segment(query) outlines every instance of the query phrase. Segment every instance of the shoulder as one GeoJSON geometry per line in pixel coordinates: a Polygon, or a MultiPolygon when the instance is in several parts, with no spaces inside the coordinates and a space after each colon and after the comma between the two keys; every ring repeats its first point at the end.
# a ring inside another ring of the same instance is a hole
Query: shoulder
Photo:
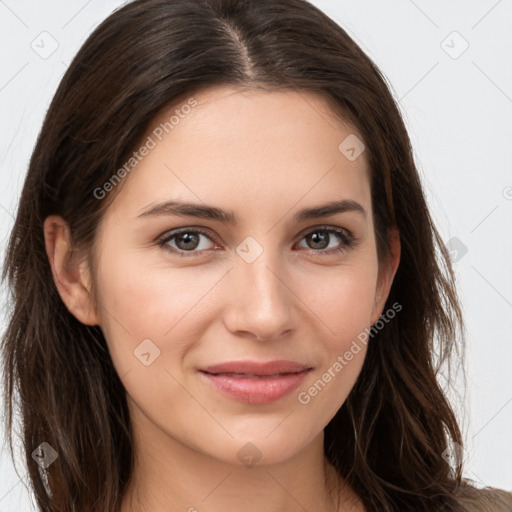
{"type": "Polygon", "coordinates": [[[512,512],[512,493],[507,491],[491,487],[481,488],[476,488],[467,481],[463,481],[456,492],[460,502],[468,512],[512,512]]]}

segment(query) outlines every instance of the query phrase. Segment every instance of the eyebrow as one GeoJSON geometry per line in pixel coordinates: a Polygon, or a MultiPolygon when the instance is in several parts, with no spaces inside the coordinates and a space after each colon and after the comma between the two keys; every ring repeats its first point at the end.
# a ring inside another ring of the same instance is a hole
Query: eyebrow
{"type": "MultiPolygon", "coordinates": [[[[228,224],[237,224],[237,219],[236,214],[230,210],[225,210],[209,205],[176,201],[167,201],[153,206],[139,214],[137,218],[142,218],[167,215],[172,215],[208,219],[219,221],[228,224]]],[[[366,217],[367,213],[361,204],[353,200],[341,200],[339,201],[333,201],[313,207],[303,209],[296,213],[292,219],[296,222],[302,222],[309,220],[347,212],[357,212],[366,217]]]]}

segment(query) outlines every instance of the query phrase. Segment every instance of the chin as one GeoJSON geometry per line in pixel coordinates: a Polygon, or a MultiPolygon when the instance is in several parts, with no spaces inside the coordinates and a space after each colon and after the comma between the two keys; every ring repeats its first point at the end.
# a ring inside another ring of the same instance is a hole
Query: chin
{"type": "Polygon", "coordinates": [[[257,421],[250,427],[242,429],[242,432],[233,433],[233,439],[225,439],[222,443],[212,440],[212,446],[216,447],[213,453],[210,449],[210,455],[232,465],[244,467],[250,467],[271,465],[281,463],[293,458],[307,447],[312,439],[307,439],[300,433],[305,431],[289,425],[285,429],[283,425],[278,426],[281,420],[274,422],[273,428],[269,430],[266,422],[264,428],[260,428],[257,421]]]}

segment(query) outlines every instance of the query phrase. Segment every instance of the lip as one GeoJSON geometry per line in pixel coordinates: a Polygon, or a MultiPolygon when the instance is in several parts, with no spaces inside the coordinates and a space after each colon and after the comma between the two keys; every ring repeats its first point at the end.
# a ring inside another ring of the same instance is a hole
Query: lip
{"type": "Polygon", "coordinates": [[[201,371],[213,374],[224,373],[228,373],[247,374],[261,376],[267,376],[288,373],[297,373],[312,367],[307,365],[292,361],[284,360],[277,360],[266,362],[260,362],[247,360],[245,361],[234,361],[222,363],[202,368],[201,371]]]}
{"type": "Polygon", "coordinates": [[[201,376],[208,384],[225,396],[240,402],[260,405],[272,403],[288,395],[300,385],[312,368],[310,366],[295,362],[282,360],[261,363],[253,361],[233,361],[210,366],[199,370],[201,376]]]}

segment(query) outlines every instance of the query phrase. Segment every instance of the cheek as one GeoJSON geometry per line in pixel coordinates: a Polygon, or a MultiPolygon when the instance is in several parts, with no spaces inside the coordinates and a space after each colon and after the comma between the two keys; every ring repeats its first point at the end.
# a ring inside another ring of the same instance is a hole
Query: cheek
{"type": "Polygon", "coordinates": [[[298,392],[297,401],[314,420],[317,428],[328,423],[345,401],[356,381],[363,365],[367,350],[367,338],[366,333],[371,324],[371,317],[375,299],[376,265],[361,265],[341,268],[326,280],[318,279],[316,287],[307,296],[311,301],[312,309],[320,320],[318,326],[323,334],[319,336],[319,344],[323,353],[321,365],[305,383],[298,392]]]}
{"type": "Polygon", "coordinates": [[[139,362],[134,357],[134,352],[143,341],[149,339],[160,352],[160,362],[167,358],[169,365],[200,339],[201,324],[212,314],[208,296],[224,273],[223,268],[207,272],[195,267],[177,269],[161,265],[152,266],[143,262],[143,257],[131,256],[114,259],[104,256],[98,272],[98,294],[101,306],[100,311],[102,329],[107,340],[113,361],[120,373],[125,372],[139,362]],[[108,265],[109,261],[116,261],[108,265]]]}
{"type": "Polygon", "coordinates": [[[347,335],[356,335],[371,324],[371,317],[375,302],[375,294],[377,273],[376,266],[360,262],[356,265],[346,265],[330,271],[302,277],[300,281],[301,285],[298,289],[298,294],[323,323],[326,328],[334,337],[334,346],[337,341],[346,340],[347,335]]]}

